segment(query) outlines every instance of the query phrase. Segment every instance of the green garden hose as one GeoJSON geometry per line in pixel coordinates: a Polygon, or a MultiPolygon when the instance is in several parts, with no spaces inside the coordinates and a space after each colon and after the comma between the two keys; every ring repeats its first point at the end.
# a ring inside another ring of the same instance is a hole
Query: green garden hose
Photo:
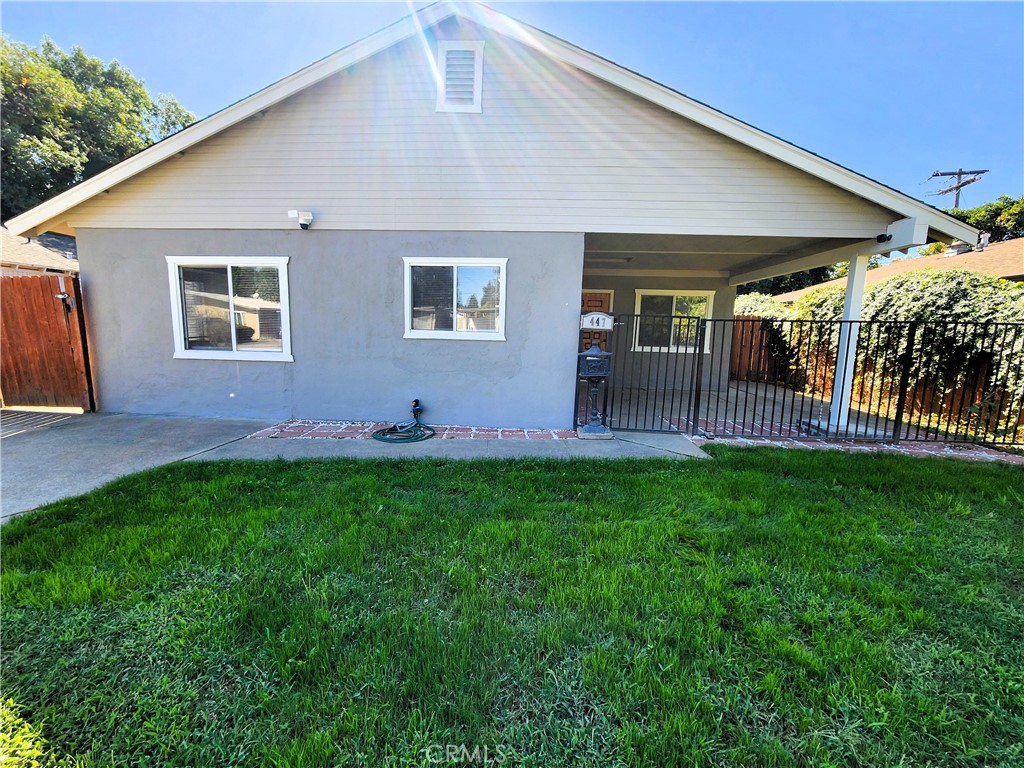
{"type": "Polygon", "coordinates": [[[376,431],[372,433],[373,439],[383,442],[394,443],[413,443],[429,439],[437,433],[432,427],[420,423],[417,419],[413,418],[376,431]]]}

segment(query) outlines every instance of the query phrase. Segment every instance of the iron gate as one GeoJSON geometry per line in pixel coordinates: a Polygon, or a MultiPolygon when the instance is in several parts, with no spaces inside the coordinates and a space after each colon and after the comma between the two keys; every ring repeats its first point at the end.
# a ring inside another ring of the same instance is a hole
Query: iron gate
{"type": "MultiPolygon", "coordinates": [[[[612,372],[603,389],[599,406],[603,423],[614,430],[635,431],[688,431],[695,381],[698,374],[700,356],[695,353],[700,343],[702,318],[688,316],[620,314],[615,316],[614,330],[601,339],[602,347],[612,353],[612,372]]],[[[583,423],[589,413],[588,390],[582,384],[577,387],[576,411],[578,424],[583,423]]]]}
{"type": "MultiPolygon", "coordinates": [[[[614,430],[664,431],[725,436],[962,442],[1010,445],[1024,444],[1024,324],[929,321],[821,321],[739,317],[727,320],[706,320],[692,316],[618,315],[606,347],[614,354],[611,375],[604,388],[600,409],[604,423],[614,430]],[[833,411],[832,400],[849,404],[833,411]],[[837,371],[846,392],[838,392],[837,371]]],[[[577,424],[588,410],[586,390],[577,388],[577,424]]]]}

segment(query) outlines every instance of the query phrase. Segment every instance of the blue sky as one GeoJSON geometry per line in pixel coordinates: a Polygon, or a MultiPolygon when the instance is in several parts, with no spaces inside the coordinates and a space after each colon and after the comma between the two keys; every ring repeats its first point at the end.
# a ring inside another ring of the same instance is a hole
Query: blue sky
{"type": "MultiPolygon", "coordinates": [[[[491,6],[643,74],[736,117],[927,202],[947,207],[953,198],[927,196],[942,187],[928,177],[933,170],[987,168],[992,172],[963,191],[962,206],[971,207],[1004,194],[1021,196],[1024,187],[1024,3],[740,3],[603,3],[493,2],[491,6]]],[[[5,2],[0,23],[8,36],[35,45],[46,35],[66,49],[79,44],[91,55],[121,61],[155,93],[171,93],[198,115],[205,116],[392,22],[425,3],[89,3],[5,2]]]]}

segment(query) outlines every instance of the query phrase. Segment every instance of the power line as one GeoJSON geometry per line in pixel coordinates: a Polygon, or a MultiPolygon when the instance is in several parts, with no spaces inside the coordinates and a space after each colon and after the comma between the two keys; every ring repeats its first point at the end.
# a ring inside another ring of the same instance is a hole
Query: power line
{"type": "Polygon", "coordinates": [[[960,190],[964,187],[979,180],[982,175],[990,171],[986,169],[982,170],[965,170],[961,168],[955,171],[936,171],[928,178],[943,177],[956,177],[956,183],[940,191],[932,194],[937,195],[947,194],[950,192],[955,192],[954,205],[954,209],[959,209],[960,197],[960,190]],[[971,178],[963,179],[964,176],[971,176],[971,178]]]}

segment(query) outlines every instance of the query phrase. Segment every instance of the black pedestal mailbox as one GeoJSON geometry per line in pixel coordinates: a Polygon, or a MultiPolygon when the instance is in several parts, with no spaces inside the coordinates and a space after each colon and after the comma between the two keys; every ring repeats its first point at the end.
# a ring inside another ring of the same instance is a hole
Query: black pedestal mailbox
{"type": "Polygon", "coordinates": [[[612,353],[601,350],[595,341],[589,350],[578,354],[578,376],[586,379],[596,378],[602,380],[610,374],[612,353]]]}
{"type": "Polygon", "coordinates": [[[579,431],[581,437],[611,437],[611,431],[601,423],[601,415],[598,405],[598,396],[601,383],[610,375],[612,354],[601,350],[595,341],[590,349],[578,354],[578,377],[587,381],[589,385],[590,415],[589,423],[581,427],[579,431]]]}

